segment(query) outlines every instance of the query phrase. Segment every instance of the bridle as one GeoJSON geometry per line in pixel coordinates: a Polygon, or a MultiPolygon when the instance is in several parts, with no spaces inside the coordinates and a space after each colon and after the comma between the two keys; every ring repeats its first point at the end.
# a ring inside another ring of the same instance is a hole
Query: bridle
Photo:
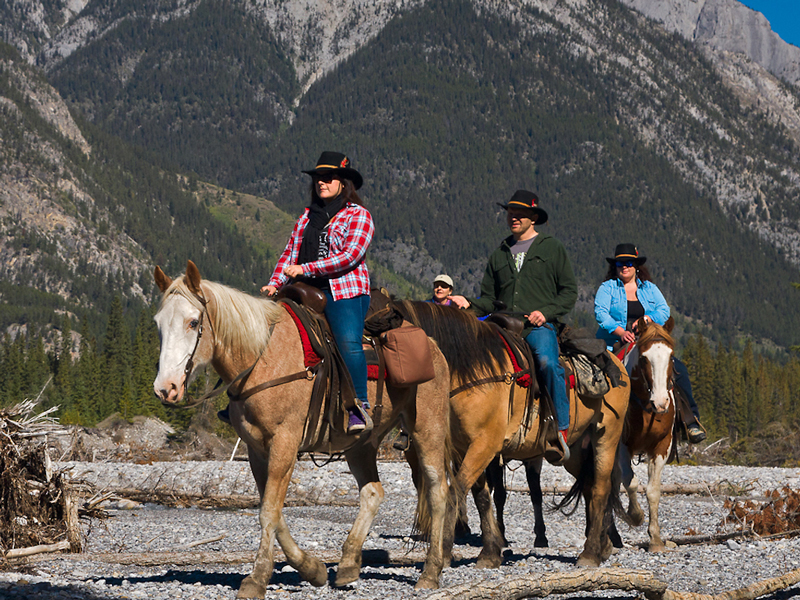
{"type": "MultiPolygon", "coordinates": [[[[637,362],[631,370],[630,378],[632,387],[631,390],[632,395],[638,400],[640,404],[644,404],[641,398],[633,393],[633,387],[636,383],[643,384],[645,389],[648,402],[647,407],[650,403],[649,400],[652,396],[652,387],[651,382],[647,377],[643,375],[643,369],[640,365],[640,362],[644,356],[640,350],[637,362]]],[[[668,376],[667,383],[667,391],[671,398],[673,387],[673,378],[668,376]]],[[[666,345],[666,340],[661,337],[657,337],[652,340],[653,343],[658,342],[664,342],[666,345]]],[[[636,343],[631,345],[632,350],[636,343]]]]}
{"type": "MultiPolygon", "coordinates": [[[[247,379],[263,355],[264,349],[252,365],[240,373],[227,385],[222,386],[223,380],[220,378],[214,388],[198,399],[191,398],[188,394],[187,383],[194,367],[194,359],[204,332],[204,319],[207,312],[207,300],[200,294],[192,292],[192,296],[203,306],[198,319],[197,335],[194,346],[190,354],[184,369],[184,387],[186,401],[181,404],[166,404],[166,406],[177,408],[193,408],[212,398],[227,392],[231,400],[244,400],[257,393],[266,389],[301,379],[312,381],[316,376],[319,366],[313,367],[306,367],[303,371],[264,382],[245,391],[241,389],[236,394],[230,391],[231,386],[241,381],[243,387],[247,379]]],[[[269,337],[271,337],[276,324],[271,322],[269,330],[269,337]]]]}

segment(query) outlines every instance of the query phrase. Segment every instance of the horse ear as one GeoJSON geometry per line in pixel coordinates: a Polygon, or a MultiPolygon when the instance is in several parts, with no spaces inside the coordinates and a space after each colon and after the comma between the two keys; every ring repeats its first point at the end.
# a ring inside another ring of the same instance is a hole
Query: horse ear
{"type": "Polygon", "coordinates": [[[666,322],[664,326],[664,329],[669,333],[671,333],[674,327],[674,321],[673,317],[670,316],[666,322]]]}
{"type": "Polygon", "coordinates": [[[160,267],[161,266],[156,266],[154,272],[154,277],[156,284],[162,293],[166,291],[172,283],[172,279],[167,276],[160,267]]]}
{"type": "Polygon", "coordinates": [[[637,320],[636,325],[636,330],[635,330],[638,335],[640,335],[647,329],[648,325],[648,321],[643,317],[642,317],[637,320]]]}
{"type": "Polygon", "coordinates": [[[201,276],[197,267],[191,260],[187,260],[187,265],[186,274],[184,280],[190,291],[197,295],[202,295],[200,284],[201,284],[201,276]]]}

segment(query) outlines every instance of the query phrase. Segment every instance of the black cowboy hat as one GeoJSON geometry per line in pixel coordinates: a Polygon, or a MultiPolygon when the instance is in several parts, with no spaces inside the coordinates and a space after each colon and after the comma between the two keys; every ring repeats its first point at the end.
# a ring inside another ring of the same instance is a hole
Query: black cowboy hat
{"type": "Polygon", "coordinates": [[[341,153],[329,151],[324,151],[320,156],[314,169],[301,171],[312,176],[333,173],[342,178],[348,179],[353,182],[356,191],[363,185],[363,179],[360,173],[356,170],[350,167],[350,161],[348,157],[341,153]]]}
{"type": "Polygon", "coordinates": [[[517,208],[526,209],[532,212],[535,216],[535,224],[544,224],[548,219],[548,213],[538,206],[538,196],[532,192],[524,190],[517,190],[507,204],[496,203],[507,211],[510,208],[517,208]]]}
{"type": "Polygon", "coordinates": [[[614,257],[606,257],[606,259],[611,265],[618,261],[632,260],[637,267],[640,266],[646,262],[647,258],[643,256],[640,256],[638,249],[634,244],[626,243],[616,245],[614,257]]]}

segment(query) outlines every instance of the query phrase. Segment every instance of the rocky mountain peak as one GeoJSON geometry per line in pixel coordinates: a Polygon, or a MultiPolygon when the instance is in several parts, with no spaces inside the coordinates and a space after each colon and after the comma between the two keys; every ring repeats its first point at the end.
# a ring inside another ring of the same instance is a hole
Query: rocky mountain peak
{"type": "Polygon", "coordinates": [[[667,30],[678,33],[685,38],[706,46],[714,52],[726,52],[743,54],[776,76],[793,84],[800,83],[800,49],[782,40],[772,29],[764,15],[749,8],[736,0],[620,0],[626,5],[663,24],[667,30]]]}

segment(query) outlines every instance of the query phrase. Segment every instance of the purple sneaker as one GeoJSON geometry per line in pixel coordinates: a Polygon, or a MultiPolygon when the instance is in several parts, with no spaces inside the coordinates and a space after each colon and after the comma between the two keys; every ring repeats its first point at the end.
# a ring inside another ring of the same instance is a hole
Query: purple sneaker
{"type": "Polygon", "coordinates": [[[347,435],[370,431],[373,427],[372,421],[368,414],[364,410],[359,407],[354,408],[349,410],[349,419],[347,431],[347,435]]]}

